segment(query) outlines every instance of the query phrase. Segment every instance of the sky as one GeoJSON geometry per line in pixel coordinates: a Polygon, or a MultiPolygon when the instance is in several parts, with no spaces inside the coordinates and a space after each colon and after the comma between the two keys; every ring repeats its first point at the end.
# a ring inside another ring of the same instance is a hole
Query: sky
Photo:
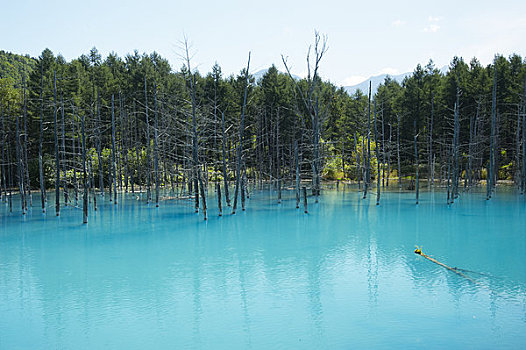
{"type": "Polygon", "coordinates": [[[237,74],[245,67],[249,50],[251,54],[251,74],[274,64],[284,72],[281,55],[286,57],[293,73],[304,77],[307,71],[306,56],[308,48],[313,42],[315,29],[328,37],[328,50],[320,65],[321,76],[337,85],[354,85],[371,76],[386,73],[393,75],[414,70],[417,64],[426,65],[431,58],[438,68],[449,64],[454,56],[461,56],[467,61],[476,56],[483,65],[489,64],[496,53],[508,56],[513,53],[526,57],[526,1],[461,1],[337,1],[333,0],[303,1],[270,0],[262,1],[205,1],[133,0],[123,1],[3,0],[0,18],[0,50],[37,57],[46,47],[70,60],[88,52],[95,46],[104,57],[113,51],[122,57],[135,50],[148,53],[155,51],[168,60],[176,71],[182,66],[182,42],[186,36],[191,46],[192,64],[202,73],[209,72],[216,61],[226,75],[237,74]]]}

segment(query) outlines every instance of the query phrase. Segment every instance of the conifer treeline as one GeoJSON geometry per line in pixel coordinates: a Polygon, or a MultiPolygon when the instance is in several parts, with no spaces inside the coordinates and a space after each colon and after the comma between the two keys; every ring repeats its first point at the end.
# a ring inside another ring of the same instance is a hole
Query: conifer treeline
{"type": "Polygon", "coordinates": [[[378,180],[377,199],[381,188],[392,186],[393,177],[397,186],[402,186],[401,177],[409,177],[413,187],[422,177],[428,186],[446,185],[453,201],[461,190],[488,181],[488,198],[498,180],[513,180],[523,192],[525,188],[526,161],[526,64],[520,56],[496,56],[493,63],[485,68],[475,58],[468,64],[460,58],[453,59],[446,75],[439,72],[431,62],[424,67],[418,65],[412,75],[400,83],[387,78],[375,94],[358,92],[350,96],[344,90],[319,78],[317,69],[325,50],[325,40],[316,35],[312,74],[305,79],[296,80],[272,66],[258,81],[244,69],[236,76],[224,77],[217,63],[205,77],[193,69],[189,57],[179,71],[174,71],[167,61],[155,53],[149,55],[136,52],[123,58],[111,53],[104,61],[96,49],[69,62],[45,49],[37,59],[26,59],[18,69],[5,70],[14,57],[2,52],[2,70],[0,74],[0,173],[0,192],[6,201],[14,190],[23,194],[22,211],[31,205],[31,191],[40,190],[43,210],[47,188],[55,188],[58,193],[56,207],[58,216],[60,203],[78,203],[82,194],[109,192],[111,200],[116,201],[116,191],[147,191],[147,201],[159,202],[161,188],[179,196],[193,196],[197,209],[206,207],[208,182],[213,181],[227,204],[241,196],[243,207],[248,183],[256,184],[271,181],[281,194],[282,186],[292,186],[300,198],[300,180],[310,182],[314,195],[318,195],[320,178],[356,180],[366,196],[373,178],[378,180]],[[230,198],[232,179],[236,185],[236,198],[230,198]]]}

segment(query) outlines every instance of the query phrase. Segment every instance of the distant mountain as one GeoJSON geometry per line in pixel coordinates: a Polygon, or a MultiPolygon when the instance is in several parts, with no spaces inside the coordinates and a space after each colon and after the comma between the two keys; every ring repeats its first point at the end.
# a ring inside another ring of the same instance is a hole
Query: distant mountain
{"type": "MultiPolygon", "coordinates": [[[[258,71],[252,74],[257,82],[258,81],[267,73],[268,69],[269,68],[266,68],[258,71]]],[[[301,78],[299,76],[292,74],[292,77],[296,80],[301,80],[301,78]]],[[[287,73],[279,71],[279,73],[286,74],[288,74],[287,73]]]]}
{"type": "MultiPolygon", "coordinates": [[[[353,95],[357,90],[361,90],[363,94],[368,94],[369,85],[369,81],[371,82],[371,86],[372,94],[373,96],[375,94],[378,88],[385,80],[385,78],[389,76],[391,79],[401,83],[406,77],[411,76],[414,72],[408,72],[397,75],[393,75],[383,74],[371,77],[358,84],[350,86],[344,86],[345,91],[350,95],[353,95]]],[[[444,66],[438,70],[443,74],[446,74],[449,68],[448,66],[444,66]]]]}

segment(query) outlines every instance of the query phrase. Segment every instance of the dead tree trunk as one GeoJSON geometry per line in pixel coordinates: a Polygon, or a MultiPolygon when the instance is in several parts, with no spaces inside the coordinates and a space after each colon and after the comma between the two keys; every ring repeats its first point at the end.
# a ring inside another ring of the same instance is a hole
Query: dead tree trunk
{"type": "Polygon", "coordinates": [[[475,117],[470,116],[470,133],[469,137],[468,156],[468,188],[471,189],[473,182],[473,170],[474,148],[474,144],[476,141],[476,125],[479,118],[480,104],[481,103],[477,103],[477,109],[475,117]]]}
{"type": "Polygon", "coordinates": [[[515,152],[514,181],[516,186],[520,189],[521,185],[520,183],[521,179],[520,165],[521,143],[521,108],[520,104],[517,104],[517,126],[515,130],[515,152]]]}
{"type": "Polygon", "coordinates": [[[303,189],[304,206],[304,213],[307,214],[308,212],[308,210],[307,205],[308,207],[307,200],[307,192],[306,187],[301,188],[303,189]]]}
{"type": "Polygon", "coordinates": [[[369,85],[368,102],[368,113],[367,136],[367,158],[365,166],[366,166],[366,176],[364,180],[364,192],[363,199],[365,199],[367,195],[368,190],[370,183],[370,157],[371,159],[370,144],[371,122],[371,112],[370,108],[371,100],[371,80],[369,85]]]}
{"type": "Polygon", "coordinates": [[[221,120],[222,124],[222,150],[223,176],[225,191],[225,197],[227,205],[228,206],[230,206],[230,200],[228,186],[228,176],[227,172],[226,155],[226,144],[225,127],[225,123],[224,112],[222,112],[222,116],[221,120]]]}
{"type": "Polygon", "coordinates": [[[146,135],[147,157],[147,163],[146,167],[147,175],[147,203],[149,204],[151,200],[151,164],[150,135],[149,124],[148,103],[147,86],[146,75],[144,78],[145,106],[146,135]]]}
{"type": "Polygon", "coordinates": [[[221,186],[219,182],[217,182],[216,185],[217,192],[218,206],[219,216],[222,216],[222,209],[221,192],[221,186]]]}
{"type": "MultiPolygon", "coordinates": [[[[9,188],[8,200],[9,210],[10,214],[12,211],[12,192],[13,182],[12,175],[10,149],[10,144],[9,140],[11,139],[10,134],[11,134],[10,129],[8,124],[7,137],[6,147],[7,161],[7,165],[8,185],[5,187],[9,188]]],[[[8,106],[8,113],[7,113],[9,116],[9,103],[8,106]]]]}
{"type": "Polygon", "coordinates": [[[398,172],[398,181],[399,189],[403,188],[402,187],[401,165],[400,156],[400,117],[397,113],[397,152],[398,172]]]}
{"type": "MultiPolygon", "coordinates": [[[[160,206],[159,205],[159,169],[158,165],[159,161],[158,143],[158,117],[157,94],[157,85],[155,85],[154,90],[154,99],[155,103],[154,108],[155,123],[154,130],[154,161],[155,183],[155,197],[156,207],[160,206]]],[[[205,216],[206,218],[206,213],[205,216]]]]}
{"type": "Polygon", "coordinates": [[[375,141],[375,152],[377,163],[377,173],[376,177],[377,187],[376,206],[380,204],[380,195],[381,190],[380,181],[381,183],[380,175],[381,177],[380,168],[380,159],[379,154],[378,135],[377,117],[376,104],[376,99],[374,102],[374,123],[375,133],[374,137],[375,141]]]}
{"type": "Polygon", "coordinates": [[[116,206],[117,202],[117,191],[116,170],[116,165],[115,154],[116,150],[115,143],[116,134],[115,127],[115,119],[114,100],[114,96],[112,93],[112,104],[111,108],[112,108],[111,112],[112,122],[112,167],[113,183],[113,187],[114,203],[116,206]]]}
{"type": "Polygon", "coordinates": [[[459,109],[460,107],[459,102],[460,90],[457,85],[457,90],[455,110],[454,119],[454,147],[453,151],[454,157],[454,168],[453,175],[454,173],[453,179],[454,183],[453,184],[453,190],[452,199],[456,199],[458,196],[458,189],[460,177],[461,177],[459,160],[460,156],[459,157],[460,149],[460,132],[459,109]]]}
{"type": "Polygon", "coordinates": [[[205,192],[205,187],[203,184],[201,173],[201,171],[199,168],[198,172],[198,176],[200,192],[201,196],[202,208],[205,222],[207,219],[207,204],[205,192]]]}
{"type": "Polygon", "coordinates": [[[496,78],[497,74],[496,67],[494,64],[493,75],[492,102],[491,118],[490,139],[490,157],[487,172],[487,192],[486,199],[489,200],[492,194],[494,174],[493,175],[495,164],[495,147],[496,109],[496,78]]]}
{"type": "Polygon", "coordinates": [[[360,157],[358,153],[357,144],[357,135],[355,132],[354,137],[354,147],[356,162],[356,173],[358,185],[358,188],[360,191],[361,187],[360,176],[361,168],[360,157]]]}
{"type": "Polygon", "coordinates": [[[196,106],[195,84],[194,80],[194,76],[191,70],[190,59],[188,48],[188,44],[189,43],[185,42],[186,60],[188,71],[190,75],[191,92],[192,108],[192,125],[193,129],[192,144],[192,173],[194,185],[195,205],[195,212],[197,213],[199,210],[199,188],[200,174],[199,170],[198,141],[197,123],[196,106]]]}
{"type": "Polygon", "coordinates": [[[392,137],[392,125],[393,124],[389,123],[389,138],[387,156],[387,171],[386,188],[389,188],[389,182],[391,167],[391,157],[392,137]]]}
{"type": "Polygon", "coordinates": [[[244,173],[241,178],[241,199],[242,211],[245,211],[245,203],[246,185],[246,181],[244,175],[244,173]]]}
{"type": "Polygon", "coordinates": [[[58,139],[57,106],[57,102],[56,79],[56,73],[54,70],[54,130],[55,152],[55,166],[56,170],[55,189],[55,202],[56,216],[60,216],[60,194],[59,190],[60,184],[60,173],[59,152],[58,139]]]}
{"type": "Polygon", "coordinates": [[[25,209],[26,209],[24,196],[25,192],[24,187],[24,167],[21,147],[22,147],[20,139],[19,117],[17,113],[16,118],[16,147],[17,169],[17,173],[21,204],[22,214],[25,215],[26,213],[25,209]]]}
{"type": "Polygon", "coordinates": [[[234,195],[234,201],[232,214],[236,214],[235,213],[237,206],[237,201],[239,190],[241,172],[242,158],[243,153],[242,152],[243,141],[245,122],[245,114],[247,98],[249,81],[250,54],[249,52],[246,72],[246,78],[243,103],[242,108],[241,121],[239,131],[239,142],[237,150],[237,154],[236,185],[234,195]]]}
{"type": "Polygon", "coordinates": [[[342,149],[341,153],[342,167],[342,180],[346,179],[345,178],[345,142],[343,137],[342,140],[342,149]]]}
{"type": "Polygon", "coordinates": [[[76,116],[74,107],[73,106],[72,121],[72,150],[73,164],[72,168],[73,172],[73,188],[75,200],[75,206],[79,205],[78,204],[78,195],[77,174],[77,168],[76,164],[77,158],[77,154],[75,141],[76,131],[75,127],[76,123],[76,116]]]}
{"type": "Polygon", "coordinates": [[[524,91],[523,95],[522,116],[522,171],[522,183],[521,190],[523,194],[526,193],[526,78],[525,76],[524,91]]]}
{"type": "Polygon", "coordinates": [[[433,135],[434,113],[434,93],[432,93],[431,109],[431,113],[429,125],[428,131],[429,129],[428,145],[429,143],[428,156],[428,188],[431,188],[431,186],[434,186],[434,178],[433,155],[433,135]]]}
{"type": "Polygon", "coordinates": [[[453,148],[452,146],[447,157],[447,205],[451,204],[450,203],[451,197],[451,189],[450,185],[451,181],[451,164],[452,158],[453,148]]]}
{"type": "MultiPolygon", "coordinates": [[[[8,142],[8,137],[6,137],[4,121],[4,115],[3,100],[0,103],[0,121],[2,134],[1,136],[2,138],[0,144],[0,158],[1,156],[0,165],[0,169],[2,173],[2,177],[1,179],[3,187],[4,195],[4,202],[7,202],[8,198],[7,191],[7,180],[8,176],[6,176],[5,158],[5,154],[6,146],[8,142]]],[[[0,185],[0,192],[2,192],[2,189],[0,185]]]]}
{"type": "Polygon", "coordinates": [[[298,144],[297,140],[294,140],[294,144],[295,164],[295,177],[296,181],[295,182],[296,202],[296,206],[297,210],[299,208],[300,198],[300,180],[299,161],[298,148],[298,144]]]}
{"type": "Polygon", "coordinates": [[[416,120],[415,118],[414,123],[414,131],[415,129],[414,136],[414,142],[415,162],[415,173],[416,181],[415,188],[416,200],[416,204],[419,204],[419,160],[417,144],[418,138],[418,132],[416,120]]]}
{"type": "Polygon", "coordinates": [[[25,70],[24,68],[23,81],[23,111],[24,133],[23,131],[24,138],[24,142],[22,146],[23,155],[24,171],[24,178],[25,182],[24,191],[27,191],[27,196],[24,192],[24,203],[25,209],[27,212],[28,208],[27,197],[29,198],[29,206],[32,207],[32,200],[30,180],[29,172],[28,159],[28,133],[27,122],[28,118],[27,107],[26,91],[25,74],[25,70]]]}
{"type": "Polygon", "coordinates": [[[69,195],[67,183],[66,168],[66,161],[65,156],[66,152],[65,139],[65,115],[64,100],[62,88],[62,76],[59,80],[59,89],[61,101],[61,141],[61,154],[62,166],[63,180],[63,184],[64,200],[66,206],[69,202],[69,195]]]}
{"type": "Polygon", "coordinates": [[[383,101],[382,103],[382,108],[381,115],[382,121],[381,119],[382,134],[382,138],[381,142],[382,148],[382,189],[385,188],[386,164],[386,160],[385,141],[385,137],[384,118],[384,114],[383,101]]]}
{"type": "Polygon", "coordinates": [[[121,132],[122,150],[122,154],[124,165],[124,175],[125,193],[128,193],[128,188],[130,180],[133,181],[133,176],[130,177],[130,172],[128,150],[129,146],[128,141],[129,143],[129,135],[128,131],[129,129],[129,125],[127,109],[123,111],[123,104],[122,99],[120,93],[119,95],[120,112],[119,114],[121,117],[121,132]]]}
{"type": "Polygon", "coordinates": [[[43,123],[44,125],[43,117],[44,119],[43,112],[44,108],[43,95],[43,67],[41,64],[41,78],[40,101],[40,119],[39,142],[39,177],[41,196],[41,204],[43,213],[47,212],[46,211],[46,195],[44,178],[43,161],[43,130],[44,132],[43,123]]]}
{"type": "Polygon", "coordinates": [[[85,121],[82,115],[81,122],[82,144],[82,153],[83,175],[83,222],[85,225],[88,221],[88,193],[89,191],[87,178],[86,161],[86,150],[85,127],[85,121]]]}
{"type": "Polygon", "coordinates": [[[101,104],[99,90],[97,87],[97,145],[98,168],[99,176],[99,189],[102,196],[104,195],[104,179],[103,170],[102,149],[102,133],[101,118],[101,114],[100,110],[101,108],[101,104]]]}
{"type": "Polygon", "coordinates": [[[311,68],[310,59],[310,49],[307,58],[308,75],[307,76],[308,88],[305,94],[292,76],[292,75],[284,57],[282,56],[282,60],[289,76],[302,99],[306,109],[310,115],[312,124],[313,158],[312,162],[313,180],[313,193],[315,196],[315,202],[318,202],[318,197],[320,193],[320,177],[321,167],[319,151],[320,131],[319,99],[318,90],[318,75],[319,65],[327,49],[327,39],[324,35],[323,37],[317,32],[315,32],[314,49],[315,58],[314,67],[311,68]],[[311,77],[311,69],[313,68],[313,73],[311,77]]]}
{"type": "Polygon", "coordinates": [[[277,167],[276,165],[277,179],[278,199],[278,203],[281,203],[282,196],[281,189],[281,173],[280,154],[279,133],[279,126],[280,122],[279,117],[279,107],[277,112],[276,129],[276,161],[277,167]]]}

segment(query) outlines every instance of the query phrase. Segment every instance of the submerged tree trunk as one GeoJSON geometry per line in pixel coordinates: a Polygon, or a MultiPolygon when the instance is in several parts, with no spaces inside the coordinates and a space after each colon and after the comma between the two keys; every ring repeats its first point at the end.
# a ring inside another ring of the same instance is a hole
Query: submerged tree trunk
{"type": "Polygon", "coordinates": [[[115,129],[115,119],[114,100],[114,96],[112,93],[112,104],[111,108],[112,108],[111,112],[112,122],[112,167],[113,183],[113,187],[114,203],[116,206],[117,202],[117,191],[116,170],[116,159],[115,154],[116,150],[115,143],[116,134],[115,129]]]}
{"type": "Polygon", "coordinates": [[[73,173],[73,188],[75,199],[75,206],[78,206],[78,195],[77,174],[77,154],[75,141],[76,131],[75,126],[76,124],[76,120],[75,109],[73,106],[72,121],[72,147],[73,167],[72,165],[73,173]]]}
{"type": "Polygon", "coordinates": [[[99,190],[101,195],[104,195],[104,179],[103,171],[102,148],[102,140],[101,117],[101,111],[100,113],[101,105],[99,90],[97,87],[97,128],[98,132],[97,133],[97,151],[98,161],[99,183],[99,190]]]}
{"type": "Polygon", "coordinates": [[[433,155],[433,135],[434,113],[434,93],[432,93],[431,110],[431,115],[429,125],[429,136],[428,141],[429,145],[428,156],[428,188],[430,188],[435,185],[434,184],[434,178],[433,155]]]}
{"type": "Polygon", "coordinates": [[[40,100],[40,118],[39,141],[39,177],[41,196],[41,204],[43,213],[47,212],[46,211],[46,195],[44,178],[43,161],[43,130],[44,132],[43,123],[44,125],[43,117],[44,119],[43,112],[44,108],[43,95],[43,67],[41,64],[41,77],[40,100]]]}
{"type": "MultiPolygon", "coordinates": [[[[2,181],[4,194],[4,202],[7,202],[8,198],[7,191],[7,179],[9,175],[6,177],[5,157],[4,158],[9,138],[6,137],[4,121],[4,110],[3,101],[0,101],[0,121],[2,134],[2,138],[0,144],[0,158],[1,156],[0,165],[0,169],[2,173],[2,177],[0,180],[2,181]]],[[[0,186],[0,192],[2,192],[2,186],[0,186]]],[[[9,164],[9,161],[6,162],[9,164]]]]}
{"type": "Polygon", "coordinates": [[[198,173],[199,184],[201,197],[203,216],[204,214],[204,220],[207,220],[207,204],[205,192],[205,187],[203,184],[201,173],[201,171],[199,168],[198,173]]]}
{"type": "Polygon", "coordinates": [[[24,170],[23,165],[24,167],[23,161],[20,138],[19,121],[19,117],[17,113],[16,118],[16,147],[17,169],[17,173],[19,190],[20,194],[22,215],[26,214],[25,208],[26,209],[24,196],[25,192],[24,187],[24,170]]]}
{"type": "Polygon", "coordinates": [[[55,152],[55,166],[56,170],[55,189],[55,202],[56,216],[60,216],[60,194],[59,190],[60,184],[60,170],[59,155],[58,136],[57,113],[57,102],[56,79],[56,72],[54,72],[54,130],[55,152]]]}
{"type": "Polygon", "coordinates": [[[416,200],[416,204],[420,203],[419,202],[419,161],[417,143],[418,135],[418,131],[416,122],[415,118],[414,125],[415,132],[414,141],[415,162],[415,168],[416,176],[415,174],[416,180],[415,188],[416,200]]]}
{"type": "MultiPolygon", "coordinates": [[[[158,164],[159,162],[158,157],[159,159],[158,144],[158,117],[157,94],[157,85],[155,85],[154,90],[154,99],[155,103],[154,107],[155,119],[154,124],[155,122],[154,129],[154,161],[155,183],[155,199],[156,207],[160,206],[159,205],[159,168],[158,164]]],[[[205,216],[206,218],[206,213],[205,216]]]]}
{"type": "Polygon", "coordinates": [[[374,102],[374,119],[375,137],[374,135],[375,141],[375,152],[377,163],[377,173],[376,177],[377,187],[376,206],[380,204],[380,197],[381,190],[380,181],[381,183],[380,175],[381,177],[380,168],[380,159],[379,155],[378,136],[377,116],[376,105],[376,99],[374,102]]]}
{"type": "Polygon", "coordinates": [[[390,122],[389,124],[389,138],[387,156],[387,172],[386,187],[389,188],[389,182],[391,167],[391,156],[392,136],[392,126],[390,122]]]}
{"type": "Polygon", "coordinates": [[[371,156],[370,147],[371,120],[371,110],[370,106],[371,102],[371,80],[369,85],[368,102],[368,112],[367,135],[367,157],[365,166],[366,168],[366,175],[364,181],[364,192],[363,199],[365,199],[367,195],[368,190],[370,183],[370,160],[371,156]]]}
{"type": "Polygon", "coordinates": [[[447,202],[448,206],[450,203],[450,196],[451,198],[450,192],[450,188],[451,170],[451,162],[452,158],[451,153],[452,155],[452,150],[448,153],[450,153],[447,158],[447,202]]]}
{"type": "Polygon", "coordinates": [[[526,193],[526,78],[525,76],[524,91],[523,95],[522,116],[522,171],[522,183],[521,190],[523,194],[526,193]]]}
{"type": "Polygon", "coordinates": [[[281,189],[281,173],[280,154],[279,133],[279,108],[278,108],[276,124],[276,161],[277,167],[276,165],[277,179],[278,199],[278,203],[281,203],[282,196],[281,189]]]}
{"type": "Polygon", "coordinates": [[[88,221],[88,194],[89,190],[87,178],[86,161],[86,150],[85,127],[85,121],[83,116],[81,119],[82,147],[82,153],[83,175],[83,222],[85,225],[88,221]]]}
{"type": "Polygon", "coordinates": [[[146,167],[147,175],[147,203],[150,203],[151,199],[151,163],[150,136],[149,123],[148,104],[147,85],[146,76],[145,74],[144,81],[145,104],[146,129],[146,135],[147,157],[147,163],[146,167]]]}
{"type": "Polygon", "coordinates": [[[382,103],[382,112],[381,114],[382,118],[381,122],[382,132],[382,138],[381,142],[382,146],[382,188],[386,187],[385,186],[386,166],[386,160],[385,141],[385,131],[384,124],[383,101],[382,103]]]}
{"type": "Polygon", "coordinates": [[[29,210],[28,209],[27,197],[29,198],[29,206],[32,207],[32,200],[30,180],[29,172],[28,159],[28,133],[27,122],[28,118],[27,107],[26,91],[25,74],[25,68],[24,73],[22,77],[23,93],[23,116],[24,128],[24,142],[22,146],[23,156],[23,168],[24,172],[23,177],[25,182],[24,189],[24,201],[25,211],[29,210]],[[26,195],[25,191],[27,191],[27,196],[26,195]]]}
{"type": "Polygon", "coordinates": [[[304,205],[304,213],[307,214],[308,212],[307,196],[307,192],[306,187],[303,187],[303,191],[304,205]]]}
{"type": "Polygon", "coordinates": [[[234,201],[232,214],[236,214],[235,213],[237,206],[237,201],[239,189],[241,172],[242,158],[243,153],[242,152],[243,141],[245,122],[245,112],[247,99],[249,80],[250,55],[249,51],[246,73],[246,78],[243,103],[242,108],[241,121],[239,131],[239,142],[237,150],[237,157],[236,180],[236,185],[234,195],[234,201]]]}
{"type": "Polygon", "coordinates": [[[454,144],[453,148],[454,162],[453,181],[454,181],[453,185],[453,189],[452,198],[454,201],[458,196],[458,188],[461,176],[459,160],[460,156],[459,157],[460,149],[460,122],[459,118],[460,110],[459,100],[460,92],[458,85],[457,87],[457,91],[455,108],[454,119],[454,138],[453,140],[454,144]]]}
{"type": "Polygon", "coordinates": [[[222,209],[221,192],[221,185],[218,181],[216,184],[216,189],[218,202],[218,206],[219,216],[222,216],[222,209]]]}
{"type": "Polygon", "coordinates": [[[300,198],[300,180],[299,161],[298,148],[298,144],[297,140],[294,140],[294,144],[295,164],[295,182],[296,202],[296,206],[297,210],[299,208],[300,198]]]}
{"type": "Polygon", "coordinates": [[[496,76],[497,74],[496,67],[494,64],[493,75],[492,103],[491,117],[490,140],[490,155],[489,162],[487,170],[487,189],[486,199],[490,199],[492,194],[493,183],[495,167],[495,147],[496,109],[496,76]]]}
{"type": "Polygon", "coordinates": [[[400,117],[397,113],[397,152],[398,172],[398,181],[399,189],[403,188],[402,187],[402,181],[401,170],[400,151],[400,117]]]}
{"type": "Polygon", "coordinates": [[[225,197],[227,205],[228,206],[230,206],[230,200],[228,186],[227,164],[226,163],[226,148],[225,123],[224,112],[222,112],[222,116],[221,120],[222,124],[222,154],[223,172],[223,176],[225,191],[225,197]]]}
{"type": "Polygon", "coordinates": [[[358,153],[357,144],[357,135],[355,132],[354,137],[354,147],[356,162],[356,173],[358,185],[358,189],[360,190],[361,189],[360,174],[361,170],[360,157],[358,153]]]}
{"type": "Polygon", "coordinates": [[[61,102],[61,154],[62,166],[63,180],[63,184],[64,200],[66,206],[69,202],[69,195],[67,183],[66,168],[66,161],[65,156],[66,152],[65,139],[65,113],[64,100],[62,86],[62,76],[59,80],[59,87],[61,102]]]}
{"type": "Polygon", "coordinates": [[[514,181],[520,191],[521,185],[521,169],[520,165],[521,143],[521,108],[520,104],[517,104],[517,126],[515,132],[515,156],[514,177],[514,181]]]}
{"type": "MultiPolygon", "coordinates": [[[[199,210],[199,182],[201,182],[199,166],[198,137],[197,126],[196,103],[195,87],[194,76],[191,70],[190,59],[188,48],[188,44],[189,43],[185,42],[186,61],[188,70],[190,76],[192,108],[192,125],[193,129],[192,142],[192,167],[193,187],[195,199],[195,212],[197,213],[199,210]]],[[[190,184],[192,181],[190,179],[190,184]]]]}

